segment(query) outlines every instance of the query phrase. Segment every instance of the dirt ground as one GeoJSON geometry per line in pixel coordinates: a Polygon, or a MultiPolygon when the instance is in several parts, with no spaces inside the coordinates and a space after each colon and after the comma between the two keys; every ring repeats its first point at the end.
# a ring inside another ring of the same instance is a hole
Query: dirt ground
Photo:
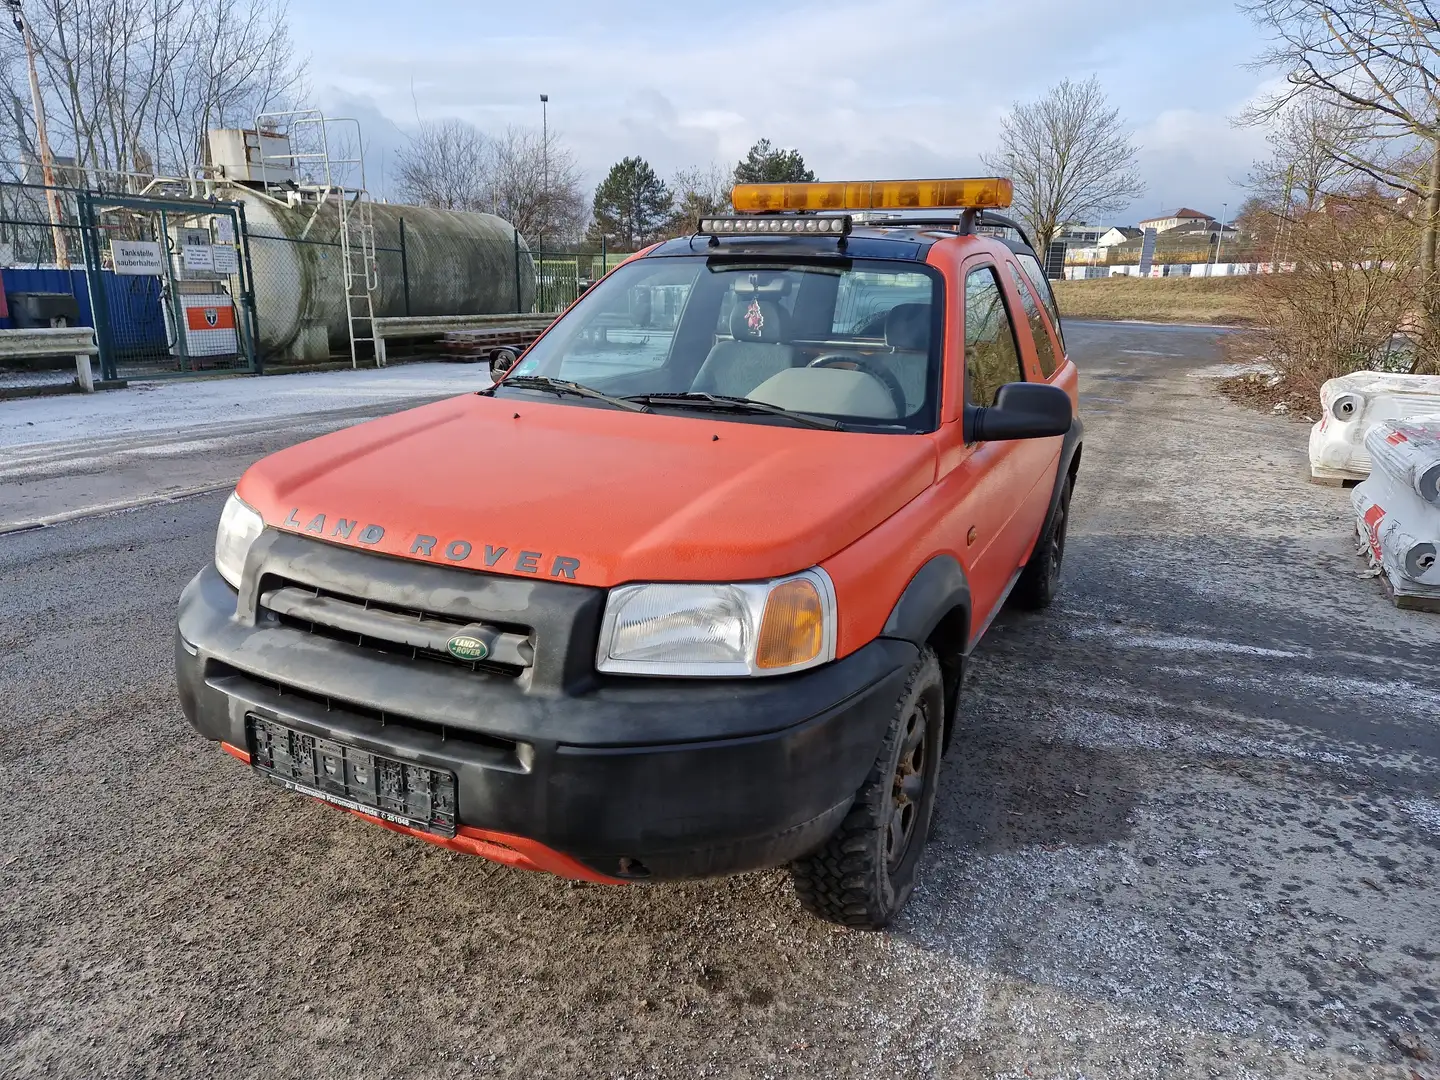
{"type": "Polygon", "coordinates": [[[1440,617],[1396,612],[1354,556],[1347,493],[1305,482],[1303,428],[1224,401],[1205,370],[1219,361],[1216,331],[1071,323],[1088,429],[1061,599],[1047,615],[1004,614],[976,653],[964,697],[967,720],[945,765],[935,836],[913,904],[889,934],[842,933],[801,913],[781,872],[658,888],[583,887],[450,854],[271,788],[187,728],[175,699],[171,658],[174,603],[184,582],[211,557],[219,494],[0,537],[0,789],[10,802],[0,827],[0,1077],[537,1077],[1349,1078],[1440,1078],[1440,617]]]}

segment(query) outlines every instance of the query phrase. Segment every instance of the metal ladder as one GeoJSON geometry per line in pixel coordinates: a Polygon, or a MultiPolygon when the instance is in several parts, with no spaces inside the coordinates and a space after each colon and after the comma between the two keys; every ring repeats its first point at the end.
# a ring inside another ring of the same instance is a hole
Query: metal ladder
{"type": "Polygon", "coordinates": [[[372,204],[368,199],[364,171],[363,139],[358,119],[346,117],[326,117],[321,110],[313,108],[260,114],[255,120],[255,133],[270,133],[291,140],[288,152],[274,156],[261,154],[258,160],[263,187],[270,187],[265,172],[267,161],[274,161],[297,173],[312,169],[318,172],[313,182],[299,182],[298,189],[314,198],[314,209],[300,237],[307,238],[323,204],[334,198],[338,209],[341,262],[352,368],[358,368],[359,344],[370,343],[377,366],[384,364],[374,334],[374,295],[378,287],[378,269],[372,204]],[[341,124],[345,133],[353,132],[353,155],[331,153],[331,127],[341,124]],[[318,142],[318,149],[298,150],[293,139],[308,130],[318,142]],[[358,185],[347,184],[350,175],[358,175],[358,185]]]}
{"type": "Polygon", "coordinates": [[[379,352],[375,348],[373,295],[378,285],[378,272],[372,207],[363,190],[355,191],[352,202],[343,190],[339,194],[341,254],[345,280],[345,299],[352,368],[358,368],[357,343],[369,342],[378,366],[382,366],[379,352]]]}

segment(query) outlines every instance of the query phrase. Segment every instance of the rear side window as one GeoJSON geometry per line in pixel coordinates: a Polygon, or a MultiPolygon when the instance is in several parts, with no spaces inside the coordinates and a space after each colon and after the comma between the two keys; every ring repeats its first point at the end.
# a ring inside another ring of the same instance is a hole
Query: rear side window
{"type": "Polygon", "coordinates": [[[1012,263],[1009,267],[1016,290],[1022,301],[1030,326],[1036,349],[1041,372],[1048,379],[1055,371],[1057,364],[1053,345],[1039,307],[1017,268],[1012,263]]]}
{"type": "Polygon", "coordinates": [[[1063,347],[1064,339],[1059,313],[1052,290],[1037,259],[1033,255],[1017,252],[1016,257],[1020,265],[1033,285],[1035,293],[1039,296],[1049,315],[1056,334],[1063,347]]]}
{"type": "Polygon", "coordinates": [[[966,276],[965,297],[965,319],[966,401],[972,405],[992,406],[1002,385],[1025,380],[1013,329],[995,267],[988,266],[971,272],[966,276]]]}

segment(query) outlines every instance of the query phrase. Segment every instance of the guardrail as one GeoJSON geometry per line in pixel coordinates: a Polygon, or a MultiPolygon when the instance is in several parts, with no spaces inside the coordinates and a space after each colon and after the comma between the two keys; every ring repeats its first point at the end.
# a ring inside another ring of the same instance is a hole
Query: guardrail
{"type": "Polygon", "coordinates": [[[387,362],[387,341],[453,337],[463,332],[467,338],[475,336],[477,349],[481,347],[491,350],[528,344],[555,320],[553,315],[487,314],[425,317],[381,317],[373,320],[377,366],[384,367],[387,362]]]}
{"type": "Polygon", "coordinates": [[[58,327],[54,328],[0,329],[0,362],[13,359],[37,359],[68,355],[74,357],[76,368],[76,380],[81,390],[88,393],[95,390],[90,358],[98,353],[93,329],[86,327],[58,327]]]}

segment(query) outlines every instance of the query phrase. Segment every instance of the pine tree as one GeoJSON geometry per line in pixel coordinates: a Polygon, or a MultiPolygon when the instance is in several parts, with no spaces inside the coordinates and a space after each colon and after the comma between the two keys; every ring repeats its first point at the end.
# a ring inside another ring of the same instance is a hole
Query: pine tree
{"type": "Polygon", "coordinates": [[[671,214],[673,195],[648,162],[639,157],[627,157],[612,167],[605,179],[597,188],[594,199],[592,232],[597,240],[602,237],[615,250],[634,251],[654,241],[662,232],[671,214]]]}
{"type": "Polygon", "coordinates": [[[768,139],[760,139],[749,150],[746,157],[737,164],[733,174],[736,183],[814,182],[816,178],[814,172],[807,168],[800,151],[773,147],[768,139]]]}

